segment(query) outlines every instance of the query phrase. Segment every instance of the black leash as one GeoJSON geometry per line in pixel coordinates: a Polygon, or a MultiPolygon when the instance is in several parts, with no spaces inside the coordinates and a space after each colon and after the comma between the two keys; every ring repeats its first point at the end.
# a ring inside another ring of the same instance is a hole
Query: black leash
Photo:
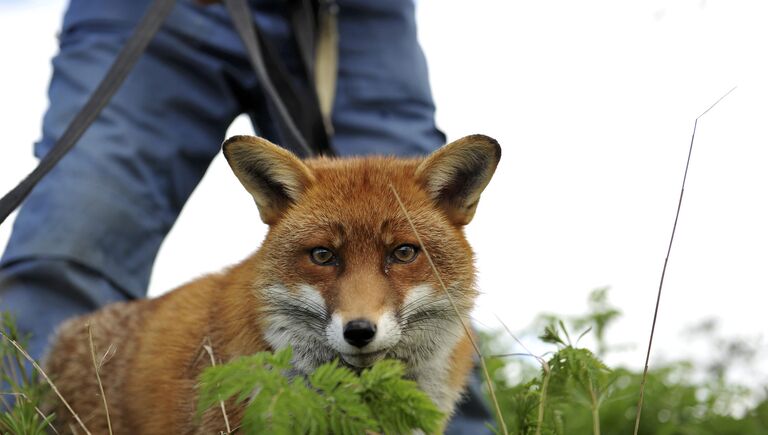
{"type": "MultiPolygon", "coordinates": [[[[334,155],[318,104],[316,93],[296,91],[291,85],[284,67],[252,20],[253,15],[246,0],[224,0],[237,31],[243,41],[257,76],[278,115],[278,124],[287,135],[285,146],[303,156],[320,155],[334,155]],[[292,117],[291,112],[298,114],[297,118],[292,117]]],[[[95,120],[119,88],[173,8],[176,0],[155,0],[149,7],[105,76],[82,108],[53,147],[40,161],[37,167],[13,189],[0,199],[0,225],[19,206],[37,184],[61,159],[76,143],[87,129],[95,120]]],[[[307,41],[315,41],[308,33],[317,30],[303,25],[293,25],[303,62],[307,62],[307,41]]],[[[311,1],[300,0],[303,7],[311,7],[316,11],[311,1]]],[[[310,90],[314,90],[311,77],[307,77],[310,90]]]]}
{"type": "Polygon", "coordinates": [[[0,199],[0,225],[16,209],[29,194],[37,183],[48,173],[75,144],[100,113],[110,100],[140,57],[153,37],[173,8],[176,0],[155,0],[148,9],[103,79],[80,111],[70,123],[65,131],[53,147],[40,161],[36,168],[12,190],[0,199]]]}
{"type": "MultiPolygon", "coordinates": [[[[263,36],[259,28],[252,19],[252,12],[246,0],[224,0],[236,30],[245,45],[247,53],[261,85],[279,116],[275,118],[285,135],[282,145],[303,157],[308,157],[316,154],[334,156],[324,124],[317,97],[314,91],[312,78],[305,74],[309,92],[302,92],[294,87],[290,80],[287,69],[281,61],[276,51],[263,36]]],[[[314,33],[315,28],[293,21],[293,30],[305,71],[309,70],[302,40],[306,42],[308,33],[314,33]]],[[[312,8],[311,1],[305,1],[300,5],[312,8]]]]}

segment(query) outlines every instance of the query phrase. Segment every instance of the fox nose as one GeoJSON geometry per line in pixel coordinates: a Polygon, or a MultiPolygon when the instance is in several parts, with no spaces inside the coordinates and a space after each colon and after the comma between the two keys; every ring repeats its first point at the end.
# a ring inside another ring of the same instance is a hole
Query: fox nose
{"type": "Polygon", "coordinates": [[[376,331],[376,326],[369,321],[364,319],[355,319],[357,320],[352,320],[347,323],[344,328],[343,335],[346,342],[356,347],[361,348],[373,341],[376,331]]]}

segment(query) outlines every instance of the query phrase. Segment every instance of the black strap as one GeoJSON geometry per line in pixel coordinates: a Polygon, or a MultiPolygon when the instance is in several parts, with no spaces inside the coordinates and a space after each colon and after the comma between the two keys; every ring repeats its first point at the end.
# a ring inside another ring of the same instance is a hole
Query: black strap
{"type": "Polygon", "coordinates": [[[107,73],[81,110],[80,110],[51,150],[42,158],[36,168],[12,190],[0,199],[0,225],[18,207],[36,185],[59,161],[75,144],[104,108],[118,89],[166,18],[173,8],[176,0],[155,0],[147,10],[107,73]]]}
{"type": "MultiPolygon", "coordinates": [[[[253,67],[270,101],[278,113],[277,122],[287,134],[285,146],[304,156],[310,156],[315,154],[330,155],[334,154],[325,128],[311,77],[307,77],[309,92],[300,92],[293,87],[279,58],[252,21],[252,15],[246,0],[224,0],[237,31],[244,43],[253,67]],[[296,113],[297,118],[291,117],[291,112],[296,113]]],[[[51,150],[41,160],[36,168],[12,190],[0,199],[0,225],[16,209],[29,194],[37,183],[48,173],[75,144],[86,130],[95,120],[125,79],[173,8],[176,0],[155,0],[148,9],[103,79],[51,150]]],[[[303,26],[294,26],[302,58],[305,63],[307,41],[313,41],[304,32],[315,32],[303,26]]]]}
{"type": "MultiPolygon", "coordinates": [[[[312,80],[308,76],[307,87],[298,90],[291,81],[288,73],[277,53],[252,19],[253,15],[246,0],[224,0],[234,25],[243,42],[259,82],[278,115],[276,119],[285,135],[282,145],[303,157],[315,155],[334,155],[325,127],[312,80]]],[[[296,27],[293,32],[305,32],[314,30],[296,27]]],[[[303,36],[297,36],[297,40],[303,40],[303,36]]]]}
{"type": "Polygon", "coordinates": [[[288,13],[299,53],[308,82],[312,83],[313,75],[313,67],[315,63],[315,58],[316,36],[318,32],[318,19],[319,9],[318,0],[288,0],[288,13]]]}

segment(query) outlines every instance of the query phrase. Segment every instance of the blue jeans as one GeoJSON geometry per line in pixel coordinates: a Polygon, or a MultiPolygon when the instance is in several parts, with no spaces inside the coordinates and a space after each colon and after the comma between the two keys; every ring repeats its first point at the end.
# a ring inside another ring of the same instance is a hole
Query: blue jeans
{"type": "MultiPolygon", "coordinates": [[[[36,188],[21,209],[0,264],[0,309],[15,313],[20,329],[33,334],[29,350],[37,358],[44,353],[49,335],[63,319],[95,310],[107,303],[144,297],[158,248],[219,148],[228,126],[240,113],[249,113],[257,133],[281,144],[280,133],[274,126],[268,104],[223,6],[201,7],[188,0],[180,0],[171,15],[108,106],[74,148],[36,188]]],[[[418,155],[428,153],[444,143],[444,136],[434,125],[434,107],[428,84],[426,62],[416,40],[414,6],[411,0],[341,0],[339,12],[339,68],[337,92],[333,111],[334,135],[331,142],[340,155],[371,154],[418,155]]],[[[72,0],[62,26],[59,54],[54,58],[49,94],[50,105],[43,121],[43,137],[33,148],[38,158],[47,153],[98,83],[151,0],[72,0]]],[[[302,68],[280,0],[253,0],[254,18],[277,49],[298,86],[302,68]]]]}

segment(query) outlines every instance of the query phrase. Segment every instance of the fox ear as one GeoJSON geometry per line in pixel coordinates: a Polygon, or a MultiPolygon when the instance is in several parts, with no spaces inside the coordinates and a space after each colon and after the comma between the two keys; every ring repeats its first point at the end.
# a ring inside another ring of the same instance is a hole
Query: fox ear
{"type": "Polygon", "coordinates": [[[292,153],[262,138],[250,136],[235,136],[223,142],[223,152],[234,173],[248,192],[253,196],[263,222],[269,225],[275,224],[288,207],[303,193],[314,178],[308,167],[292,153]]]}
{"type": "Polygon", "coordinates": [[[442,147],[425,158],[416,171],[416,175],[432,197],[446,212],[450,220],[456,225],[466,225],[472,220],[481,194],[489,182],[496,168],[501,156],[501,149],[497,141],[487,136],[481,135],[471,135],[455,141],[442,147]]]}

